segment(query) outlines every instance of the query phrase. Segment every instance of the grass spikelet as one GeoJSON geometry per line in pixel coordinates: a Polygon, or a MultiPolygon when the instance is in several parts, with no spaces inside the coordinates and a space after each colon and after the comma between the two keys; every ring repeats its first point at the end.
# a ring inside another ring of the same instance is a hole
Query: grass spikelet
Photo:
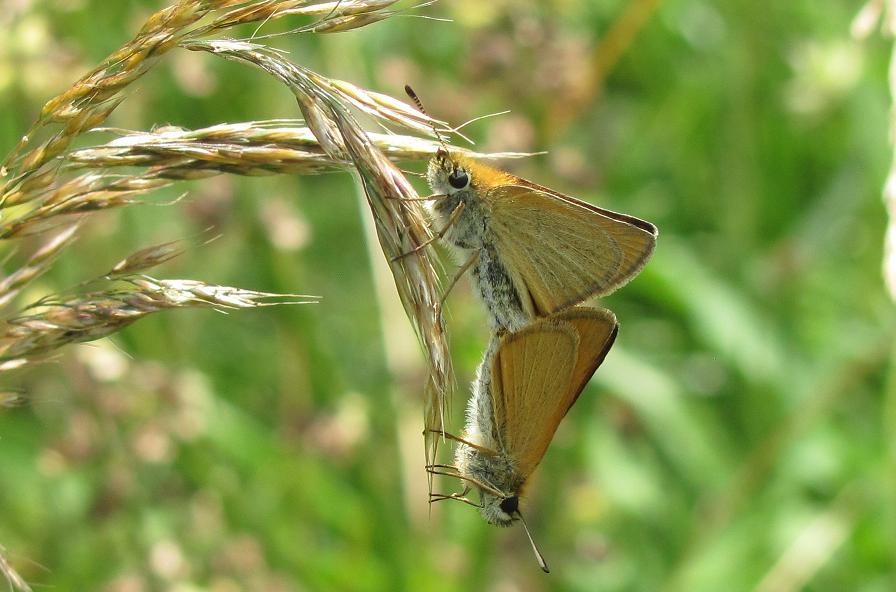
{"type": "Polygon", "coordinates": [[[107,279],[121,278],[131,274],[142,272],[179,256],[185,252],[184,241],[177,240],[150,246],[133,253],[120,261],[103,277],[107,279]]]}
{"type": "Polygon", "coordinates": [[[73,224],[53,237],[39,249],[21,266],[0,281],[0,308],[8,305],[21,291],[27,285],[46,271],[52,265],[59,253],[72,243],[75,239],[75,234],[78,228],[78,224],[73,224]]]}
{"type": "Polygon", "coordinates": [[[170,181],[151,176],[143,177],[129,177],[109,176],[93,173],[89,173],[69,180],[56,187],[50,188],[40,200],[38,205],[21,214],[12,216],[0,224],[0,239],[20,238],[42,232],[55,225],[55,217],[98,211],[138,203],[136,197],[156,189],[169,185],[170,181]]]}
{"type": "Polygon", "coordinates": [[[217,310],[252,308],[282,304],[303,304],[317,302],[314,296],[271,293],[210,284],[196,280],[156,279],[149,276],[120,277],[120,284],[104,290],[69,296],[47,296],[27,308],[36,312],[7,320],[7,328],[0,340],[0,362],[26,360],[29,364],[68,344],[92,341],[109,335],[152,313],[179,308],[211,308],[217,310]]]}

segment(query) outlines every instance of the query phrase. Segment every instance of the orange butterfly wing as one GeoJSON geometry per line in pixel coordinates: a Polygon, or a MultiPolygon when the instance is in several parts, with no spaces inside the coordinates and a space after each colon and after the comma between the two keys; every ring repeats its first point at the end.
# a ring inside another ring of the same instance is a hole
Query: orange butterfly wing
{"type": "Polygon", "coordinates": [[[492,365],[492,400],[497,431],[503,448],[518,464],[517,471],[526,478],[541,460],[568,405],[564,401],[575,363],[578,339],[572,326],[537,322],[520,331],[506,336],[499,347],[492,365]]]}
{"type": "Polygon", "coordinates": [[[553,317],[537,321],[516,333],[507,335],[500,345],[492,366],[492,400],[497,431],[503,447],[517,463],[517,470],[525,478],[533,472],[543,457],[559,424],[609,350],[615,338],[617,325],[612,313],[603,309],[575,308],[553,317]]]}
{"type": "Polygon", "coordinates": [[[490,225],[494,232],[496,247],[512,277],[521,279],[523,298],[528,292],[539,316],[545,316],[593,297],[607,295],[631,280],[643,267],[653,252],[657,234],[656,228],[648,222],[606,210],[518,179],[512,184],[500,185],[488,191],[486,197],[490,225]]]}
{"type": "Polygon", "coordinates": [[[618,324],[615,316],[611,311],[602,308],[574,307],[557,314],[553,318],[571,324],[579,337],[579,345],[575,364],[569,386],[567,413],[575,402],[594,373],[603,362],[613,345],[618,334],[618,324]]]}

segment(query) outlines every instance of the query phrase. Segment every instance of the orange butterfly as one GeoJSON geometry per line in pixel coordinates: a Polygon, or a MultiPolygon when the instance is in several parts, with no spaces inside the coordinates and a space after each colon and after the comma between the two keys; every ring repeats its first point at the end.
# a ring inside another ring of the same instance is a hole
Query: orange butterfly
{"type": "Polygon", "coordinates": [[[523,328],[533,317],[546,316],[595,296],[607,295],[630,281],[644,266],[654,250],[657,234],[657,227],[640,219],[606,210],[479,163],[465,156],[440,150],[429,164],[427,177],[433,191],[446,197],[433,202],[431,210],[444,226],[444,238],[456,247],[468,251],[478,291],[496,326],[513,331],[523,328]]]}
{"type": "MultiPolygon", "coordinates": [[[[654,249],[658,233],[655,225],[634,217],[609,211],[485,165],[459,152],[450,152],[443,145],[429,164],[426,177],[435,195],[431,211],[442,226],[439,236],[469,254],[457,277],[472,265],[475,283],[495,327],[517,332],[534,317],[546,316],[596,296],[608,295],[628,282],[644,267],[654,249]]],[[[413,90],[406,86],[405,90],[425,114],[422,104],[413,90]]]]}
{"type": "MultiPolygon", "coordinates": [[[[458,442],[454,465],[432,465],[428,468],[431,473],[457,477],[480,490],[480,503],[476,504],[462,494],[434,495],[432,500],[457,499],[478,506],[483,517],[491,524],[508,527],[515,519],[523,520],[519,505],[527,481],[542,459],[558,426],[614,343],[618,327],[615,315],[606,309],[574,307],[547,318],[537,320],[518,332],[493,336],[481,365],[468,404],[466,429],[461,437],[447,436],[458,442]]],[[[522,521],[543,570],[549,570],[522,521]]]]}

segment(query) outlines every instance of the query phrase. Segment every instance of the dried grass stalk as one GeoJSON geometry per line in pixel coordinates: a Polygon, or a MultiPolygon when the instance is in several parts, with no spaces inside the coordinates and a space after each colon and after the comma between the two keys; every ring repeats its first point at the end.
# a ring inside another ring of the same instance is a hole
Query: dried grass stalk
{"type": "Polygon", "coordinates": [[[439,126],[448,131],[444,125],[421,114],[405,117],[412,108],[392,98],[388,100],[353,86],[340,85],[268,51],[263,47],[252,43],[215,40],[186,44],[187,49],[212,52],[228,59],[256,66],[282,81],[293,91],[310,129],[330,157],[336,160],[351,159],[359,174],[375,223],[378,239],[387,259],[394,262],[391,267],[398,294],[427,354],[430,379],[427,389],[426,427],[441,430],[453,379],[453,373],[439,304],[441,297],[438,274],[429,252],[423,248],[433,237],[417,193],[400,172],[377,148],[342,104],[348,94],[354,97],[350,103],[367,105],[366,113],[405,127],[418,128],[426,120],[431,133],[432,126],[439,126]],[[401,103],[401,109],[392,103],[401,103]]]}
{"type": "Polygon", "coordinates": [[[401,255],[415,250],[433,237],[413,187],[401,173],[370,141],[350,115],[335,102],[330,106],[347,148],[356,166],[369,206],[374,215],[378,239],[386,257],[393,261],[391,268],[400,299],[427,354],[429,377],[425,392],[425,429],[443,430],[449,400],[448,396],[453,380],[453,370],[441,313],[441,292],[438,275],[425,249],[407,257],[401,255]]]}
{"type": "MultiPolygon", "coordinates": [[[[149,192],[171,185],[173,181],[197,180],[225,173],[249,176],[280,174],[314,174],[337,170],[354,170],[354,162],[336,144],[338,136],[331,136],[327,140],[335,157],[324,148],[308,127],[265,127],[264,123],[221,125],[194,131],[168,128],[150,133],[133,132],[100,146],[73,151],[65,157],[67,171],[88,168],[93,171],[44,188],[39,193],[22,198],[12,195],[9,203],[30,202],[24,212],[14,211],[0,224],[0,239],[18,238],[41,232],[55,224],[57,217],[119,207],[141,202],[137,198],[149,192]],[[95,172],[116,167],[139,167],[146,170],[117,176],[95,172]]],[[[369,139],[378,150],[394,161],[429,159],[441,145],[436,141],[413,136],[390,134],[368,134],[369,139]]],[[[520,153],[484,154],[466,150],[469,154],[482,158],[515,158],[527,155],[520,153]]],[[[327,129],[327,133],[338,134],[337,130],[327,129]]],[[[319,123],[319,129],[324,129],[325,123],[319,123]]]]}
{"type": "Polygon", "coordinates": [[[302,76],[307,73],[301,70],[293,88],[297,96],[326,106],[341,135],[343,144],[355,166],[373,216],[380,245],[388,260],[392,262],[391,269],[400,299],[427,354],[429,378],[425,388],[424,431],[426,438],[427,462],[435,458],[437,443],[432,437],[433,430],[443,431],[450,401],[449,396],[453,383],[453,370],[442,316],[439,277],[427,250],[422,249],[433,237],[417,193],[400,171],[373,144],[354,119],[326,87],[319,85],[320,76],[302,76]]]}

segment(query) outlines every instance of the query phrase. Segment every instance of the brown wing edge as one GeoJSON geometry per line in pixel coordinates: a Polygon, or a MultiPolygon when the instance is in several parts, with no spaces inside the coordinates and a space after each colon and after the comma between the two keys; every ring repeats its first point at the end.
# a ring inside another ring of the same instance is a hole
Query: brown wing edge
{"type": "Polygon", "coordinates": [[[583,207],[615,220],[629,224],[651,234],[654,238],[658,237],[658,229],[654,224],[639,218],[625,214],[602,208],[590,203],[537,184],[518,177],[514,177],[514,184],[547,193],[557,198],[572,204],[583,207]]]}
{"type": "Polygon", "coordinates": [[[567,414],[575,403],[595,372],[602,364],[615,342],[618,332],[618,322],[614,313],[608,309],[591,307],[575,307],[556,314],[555,318],[567,324],[572,325],[579,337],[579,345],[576,363],[574,367],[568,392],[571,393],[569,405],[566,410],[567,414]],[[596,325],[590,321],[597,321],[596,325]]]}

